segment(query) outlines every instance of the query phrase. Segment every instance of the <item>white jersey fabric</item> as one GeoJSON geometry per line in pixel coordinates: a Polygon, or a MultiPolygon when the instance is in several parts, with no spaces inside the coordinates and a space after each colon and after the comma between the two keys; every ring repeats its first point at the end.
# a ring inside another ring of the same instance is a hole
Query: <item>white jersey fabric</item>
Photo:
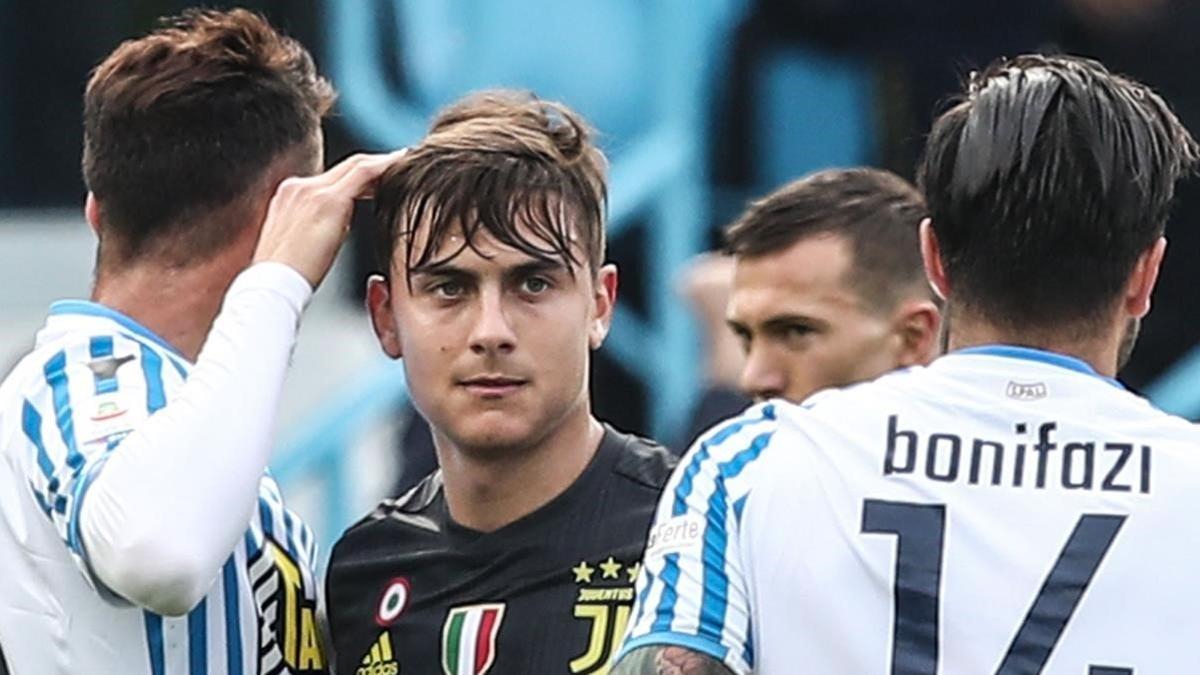
{"type": "Polygon", "coordinates": [[[312,291],[300,274],[280,264],[259,264],[242,273],[233,284],[196,364],[191,364],[162,339],[121,313],[91,302],[56,302],[33,350],[0,386],[0,643],[13,675],[105,674],[140,675],[242,675],[325,672],[315,621],[318,595],[313,570],[315,546],[311,532],[284,505],[274,480],[264,473],[279,394],[301,312],[312,291]]]}
{"type": "Polygon", "coordinates": [[[1200,673],[1200,574],[1200,521],[1200,440],[1192,424],[1164,413],[1074,358],[1025,348],[990,346],[963,350],[863,385],[820,393],[799,406],[777,401],[760,405],[708,432],[685,456],[662,498],[648,545],[625,652],[650,644],[683,646],[718,659],[736,674],[883,674],[1122,675],[1200,673]]]}

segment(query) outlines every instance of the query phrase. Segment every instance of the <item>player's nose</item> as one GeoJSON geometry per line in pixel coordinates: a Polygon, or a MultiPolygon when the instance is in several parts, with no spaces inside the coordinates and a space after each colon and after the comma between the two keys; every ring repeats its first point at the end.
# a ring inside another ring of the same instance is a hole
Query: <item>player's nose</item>
{"type": "Polygon", "coordinates": [[[475,321],[469,339],[470,348],[475,354],[504,353],[514,351],[518,339],[504,303],[503,293],[498,289],[485,289],[480,293],[475,321]]]}
{"type": "Polygon", "coordinates": [[[740,377],[739,386],[746,395],[756,400],[763,400],[780,396],[786,390],[787,382],[786,370],[776,366],[769,357],[758,350],[751,349],[747,356],[740,377]]]}

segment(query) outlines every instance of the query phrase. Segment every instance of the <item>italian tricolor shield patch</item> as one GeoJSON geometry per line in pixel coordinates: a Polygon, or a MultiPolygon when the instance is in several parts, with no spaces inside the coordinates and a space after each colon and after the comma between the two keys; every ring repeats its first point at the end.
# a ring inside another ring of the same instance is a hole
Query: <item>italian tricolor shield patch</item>
{"type": "Polygon", "coordinates": [[[504,603],[491,603],[452,608],[449,612],[443,627],[442,646],[442,664],[445,675],[482,675],[489,670],[495,660],[495,645],[505,607],[504,603]]]}

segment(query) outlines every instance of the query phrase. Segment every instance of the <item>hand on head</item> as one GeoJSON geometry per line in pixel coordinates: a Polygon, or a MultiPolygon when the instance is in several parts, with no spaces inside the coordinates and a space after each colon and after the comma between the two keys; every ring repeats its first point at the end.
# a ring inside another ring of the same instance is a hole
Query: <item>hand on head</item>
{"type": "Polygon", "coordinates": [[[348,231],[355,200],[373,197],[376,180],[406,151],[402,149],[388,154],[359,154],[350,157],[321,174],[305,177],[290,177],[280,183],[270,203],[254,257],[254,262],[273,261],[289,265],[305,277],[315,289],[330,269],[336,254],[348,231]]]}

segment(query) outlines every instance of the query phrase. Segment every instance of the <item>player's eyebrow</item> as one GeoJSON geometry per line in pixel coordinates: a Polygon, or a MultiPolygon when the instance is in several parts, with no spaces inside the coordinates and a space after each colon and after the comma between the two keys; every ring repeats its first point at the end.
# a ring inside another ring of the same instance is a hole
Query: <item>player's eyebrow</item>
{"type": "Polygon", "coordinates": [[[474,271],[455,265],[450,260],[445,260],[427,264],[420,267],[409,270],[409,278],[432,276],[465,279],[476,279],[479,275],[474,271]]]}
{"type": "Polygon", "coordinates": [[[750,331],[749,327],[743,322],[739,320],[730,318],[726,318],[725,323],[728,328],[737,335],[741,336],[748,335],[750,331]]]}
{"type": "Polygon", "coordinates": [[[569,273],[568,268],[560,261],[552,259],[536,259],[518,264],[505,271],[506,276],[521,277],[537,274],[544,274],[548,275],[557,274],[565,274],[569,273]]]}
{"type": "Polygon", "coordinates": [[[825,321],[814,317],[791,313],[772,315],[762,323],[763,330],[771,331],[778,330],[800,325],[815,331],[825,330],[829,324],[825,321]]]}

